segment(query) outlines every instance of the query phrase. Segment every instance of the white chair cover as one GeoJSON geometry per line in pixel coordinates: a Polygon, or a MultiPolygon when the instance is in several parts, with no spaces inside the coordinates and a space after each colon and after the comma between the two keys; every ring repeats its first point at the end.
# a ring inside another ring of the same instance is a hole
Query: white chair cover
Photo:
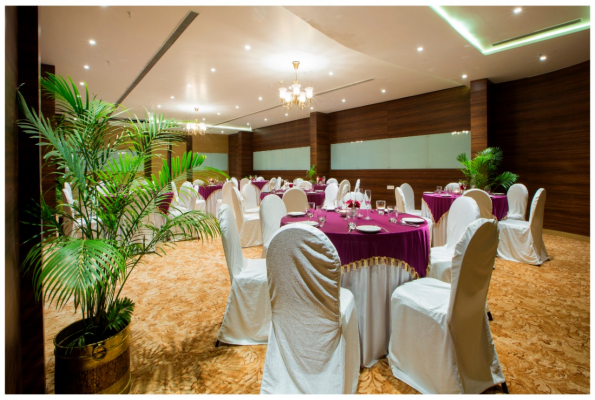
{"type": "Polygon", "coordinates": [[[444,190],[448,190],[449,189],[453,191],[459,189],[460,189],[460,185],[458,183],[454,182],[447,184],[444,188],[444,190]]]}
{"type": "Polygon", "coordinates": [[[430,255],[430,267],[427,275],[428,277],[437,279],[447,283],[451,283],[452,259],[454,256],[455,247],[464,233],[468,225],[480,218],[480,209],[476,202],[470,197],[461,196],[454,201],[449,210],[447,218],[447,231],[446,244],[442,246],[432,247],[430,255]]]}
{"type": "Polygon", "coordinates": [[[485,309],[487,295],[498,242],[498,230],[496,220],[479,219],[469,225],[455,248],[455,255],[452,262],[452,285],[430,278],[419,279],[397,287],[391,298],[391,322],[392,328],[388,359],[394,376],[424,394],[480,393],[505,381],[492,337],[485,309]]]}
{"type": "Polygon", "coordinates": [[[296,178],[293,182],[295,187],[299,187],[299,186],[303,181],[303,179],[301,178],[296,178]]]}
{"type": "Polygon", "coordinates": [[[283,184],[283,182],[281,178],[282,177],[278,177],[276,183],[276,190],[279,190],[280,189],[282,184],[283,184]]]}
{"type": "Polygon", "coordinates": [[[408,208],[408,204],[404,193],[402,189],[403,185],[400,187],[396,187],[395,190],[396,204],[396,208],[398,213],[405,213],[414,215],[418,216],[426,221],[428,225],[430,239],[430,243],[432,243],[433,227],[433,222],[431,218],[421,216],[421,210],[419,214],[411,212],[412,211],[408,208]]]}
{"type": "Polygon", "coordinates": [[[343,205],[342,204],[342,200],[345,196],[347,194],[351,191],[350,182],[347,180],[343,180],[339,186],[338,194],[337,196],[340,202],[339,206],[343,205]]]}
{"type": "Polygon", "coordinates": [[[175,206],[178,205],[180,200],[179,197],[177,187],[175,181],[172,181],[171,184],[171,188],[174,195],[171,204],[173,205],[171,206],[175,206]]]}
{"type": "Polygon", "coordinates": [[[508,208],[508,212],[506,218],[510,220],[518,220],[525,221],[525,217],[528,200],[528,191],[525,185],[521,184],[515,184],[510,187],[507,193],[508,208]]]}
{"type": "Polygon", "coordinates": [[[233,177],[232,176],[231,180],[237,189],[239,186],[237,178],[233,177]]]}
{"type": "Polygon", "coordinates": [[[73,194],[71,186],[68,182],[64,182],[64,188],[68,194],[71,201],[70,200],[69,204],[73,204],[73,194]]]}
{"type": "Polygon", "coordinates": [[[263,237],[263,249],[261,258],[266,258],[269,245],[273,236],[280,227],[282,218],[288,214],[285,205],[282,199],[275,195],[268,195],[262,200],[260,208],[260,217],[261,229],[263,237]]]}
{"type": "Polygon", "coordinates": [[[196,186],[202,186],[204,185],[204,181],[200,180],[201,179],[196,179],[195,181],[194,179],[193,185],[196,186]]]}
{"type": "Polygon", "coordinates": [[[222,190],[222,204],[227,204],[231,208],[233,213],[232,191],[232,187],[236,187],[232,180],[231,182],[227,182],[223,185],[222,190]]]}
{"type": "Polygon", "coordinates": [[[342,202],[344,205],[347,201],[352,200],[358,201],[360,204],[360,209],[367,209],[371,208],[371,205],[367,205],[364,200],[366,198],[364,194],[365,193],[357,192],[351,192],[342,197],[342,202]]]}
{"type": "MultiPolygon", "coordinates": [[[[72,219],[64,218],[64,231],[65,235],[78,238],[82,238],[81,227],[86,226],[87,220],[81,216],[81,218],[74,218],[75,214],[72,206],[74,202],[72,198],[72,192],[70,189],[70,193],[66,186],[62,191],[64,201],[62,205],[64,212],[70,215],[72,219]]],[[[97,229],[97,218],[91,216],[90,220],[91,224],[91,229],[97,229]]],[[[70,188],[70,185],[67,187],[70,188]]]]}
{"type": "Polygon", "coordinates": [[[245,259],[242,253],[239,236],[232,210],[227,204],[222,204],[218,216],[220,225],[222,242],[230,279],[231,288],[221,327],[218,334],[217,340],[228,344],[243,345],[267,344],[271,323],[271,314],[266,267],[266,261],[262,259],[245,259]]]}
{"type": "Polygon", "coordinates": [[[261,190],[261,193],[271,192],[276,186],[276,178],[273,177],[270,181],[265,184],[261,190]]]}
{"type": "Polygon", "coordinates": [[[306,190],[311,190],[313,186],[312,185],[309,181],[304,181],[300,183],[298,187],[301,189],[306,190]]]}
{"type": "Polygon", "coordinates": [[[240,234],[240,239],[241,247],[249,247],[262,245],[262,236],[259,218],[259,214],[249,214],[244,212],[242,206],[242,202],[240,193],[238,189],[232,186],[232,193],[231,197],[238,230],[240,234]]]}
{"type": "Polygon", "coordinates": [[[333,183],[337,184],[337,185],[339,184],[337,180],[337,179],[334,178],[330,178],[326,183],[328,184],[326,185],[333,183]]]}
{"type": "Polygon", "coordinates": [[[403,183],[400,187],[403,193],[405,200],[405,205],[407,213],[412,215],[421,216],[421,209],[416,211],[415,206],[414,193],[412,187],[407,183],[403,183]]]}
{"type": "Polygon", "coordinates": [[[251,181],[247,178],[242,178],[240,181],[240,185],[239,189],[241,190],[246,184],[250,182],[251,181]]]}
{"type": "Polygon", "coordinates": [[[256,178],[256,181],[264,181],[265,180],[264,177],[260,176],[256,178]]]}
{"type": "Polygon", "coordinates": [[[326,235],[316,228],[302,225],[289,225],[280,229],[271,240],[267,258],[267,270],[272,313],[272,323],[261,385],[261,394],[322,394],[352,394],[356,391],[359,374],[359,357],[360,349],[358,327],[353,294],[348,290],[340,287],[341,263],[335,248],[326,235]]]}
{"type": "Polygon", "coordinates": [[[531,206],[530,218],[529,221],[505,220],[499,222],[500,234],[500,243],[498,249],[498,256],[506,260],[515,261],[535,265],[540,265],[549,259],[549,256],[543,241],[543,224],[546,195],[545,189],[539,188],[535,194],[531,206]]]}
{"type": "Polygon", "coordinates": [[[244,212],[249,213],[258,213],[259,209],[258,208],[258,198],[259,194],[256,186],[252,184],[249,180],[247,184],[242,184],[241,188],[241,192],[243,200],[243,204],[244,212]]]}
{"type": "Polygon", "coordinates": [[[354,189],[354,192],[358,190],[356,189],[359,189],[360,185],[360,179],[357,179],[354,189]]]}
{"type": "Polygon", "coordinates": [[[333,208],[337,206],[337,204],[335,204],[337,201],[338,190],[339,190],[337,183],[331,183],[329,184],[328,184],[325,190],[325,197],[323,205],[325,207],[331,207],[333,208]]]}
{"type": "Polygon", "coordinates": [[[481,215],[481,218],[491,219],[494,218],[492,211],[492,202],[490,196],[484,191],[480,189],[471,189],[464,192],[463,196],[471,197],[476,201],[479,207],[481,215]]]}
{"type": "Polygon", "coordinates": [[[181,208],[183,212],[193,211],[196,203],[197,197],[197,193],[196,191],[190,182],[184,182],[181,187],[179,193],[179,206],[176,208],[181,208]]]}
{"type": "Polygon", "coordinates": [[[283,196],[283,201],[286,207],[287,212],[305,211],[308,205],[308,201],[307,196],[304,191],[298,188],[294,187],[286,191],[283,196]]]}

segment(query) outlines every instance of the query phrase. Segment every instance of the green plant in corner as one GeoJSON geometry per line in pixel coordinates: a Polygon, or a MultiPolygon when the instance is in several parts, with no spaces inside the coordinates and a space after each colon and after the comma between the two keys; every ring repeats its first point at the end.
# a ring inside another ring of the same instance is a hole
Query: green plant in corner
{"type": "MultiPolygon", "coordinates": [[[[70,339],[69,346],[76,347],[101,341],[126,327],[130,323],[135,303],[123,295],[125,284],[146,253],[153,252],[164,256],[164,247],[175,245],[165,240],[207,239],[216,237],[220,232],[216,218],[205,212],[192,210],[185,212],[162,213],[158,210],[171,200],[171,184],[174,179],[185,180],[187,171],[194,172],[199,179],[228,178],[227,174],[213,168],[201,166],[206,156],[189,152],[172,159],[170,169],[164,159],[158,175],[144,178],[144,163],[152,161],[153,165],[161,159],[157,152],[166,150],[171,145],[185,140],[175,121],[156,115],[141,120],[137,117],[125,119],[118,118],[124,111],[116,113],[119,105],[89,97],[88,87],[84,101],[72,80],[50,74],[41,80],[42,87],[56,102],[58,117],[54,124],[31,111],[20,92],[17,99],[26,119],[19,121],[21,128],[46,149],[43,163],[55,166],[60,182],[69,182],[75,195],[73,201],[63,198],[55,208],[47,205],[41,197],[35,211],[38,215],[42,229],[41,241],[29,253],[22,266],[23,272],[32,272],[36,296],[61,309],[72,299],[75,311],[80,310],[84,329],[70,339]]],[[[174,200],[171,207],[179,207],[174,200]]]]}
{"type": "Polygon", "coordinates": [[[312,183],[314,183],[314,176],[316,173],[316,169],[315,171],[316,165],[312,165],[310,169],[307,171],[306,172],[306,179],[312,183]]]}
{"type": "Polygon", "coordinates": [[[494,190],[498,187],[501,186],[507,189],[517,181],[518,175],[510,172],[506,172],[496,175],[499,167],[503,159],[503,154],[502,150],[496,147],[490,147],[477,153],[473,159],[469,159],[466,153],[462,153],[457,156],[457,161],[463,165],[461,171],[472,186],[481,189],[488,187],[494,190]]]}

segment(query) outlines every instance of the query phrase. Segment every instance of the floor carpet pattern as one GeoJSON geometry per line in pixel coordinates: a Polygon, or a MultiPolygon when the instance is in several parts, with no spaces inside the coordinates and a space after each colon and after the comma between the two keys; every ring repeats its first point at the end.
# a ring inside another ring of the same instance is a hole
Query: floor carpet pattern
{"type": "MultiPolygon", "coordinates": [[[[255,394],[259,393],[267,346],[241,346],[223,345],[215,347],[216,338],[225,310],[230,284],[221,241],[217,239],[210,242],[183,242],[168,250],[166,256],[149,255],[132,275],[124,291],[125,295],[136,302],[132,325],[131,355],[132,393],[180,393],[255,394]]],[[[510,393],[590,393],[590,252],[589,243],[556,236],[543,235],[551,260],[538,267],[497,259],[487,300],[495,320],[489,323],[510,393]]],[[[418,391],[393,377],[387,361],[385,357],[371,368],[366,368],[360,373],[358,394],[412,394],[418,391]]],[[[45,313],[46,380],[49,394],[54,392],[54,377],[53,338],[61,329],[80,318],[74,311],[71,303],[61,310],[46,306],[45,313]]],[[[259,258],[262,247],[243,249],[245,258],[259,258]]],[[[499,386],[487,392],[501,392],[499,386]]]]}

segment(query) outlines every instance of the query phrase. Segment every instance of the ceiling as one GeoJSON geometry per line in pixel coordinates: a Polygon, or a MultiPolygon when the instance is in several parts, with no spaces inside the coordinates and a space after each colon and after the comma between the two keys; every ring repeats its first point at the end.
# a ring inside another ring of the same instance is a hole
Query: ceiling
{"type": "Polygon", "coordinates": [[[194,108],[199,106],[199,119],[205,118],[210,133],[236,133],[238,128],[257,128],[307,117],[313,111],[328,113],[468,84],[473,80],[487,78],[496,83],[538,75],[567,67],[590,59],[590,28],[485,55],[477,46],[487,47],[494,43],[579,18],[590,22],[589,6],[548,7],[540,6],[522,7],[522,12],[515,14],[512,6],[470,6],[442,7],[440,11],[424,6],[359,7],[193,6],[158,7],[130,6],[67,7],[41,6],[41,63],[55,65],[57,74],[69,76],[77,83],[86,82],[91,93],[106,101],[114,102],[118,100],[189,12],[194,11],[200,14],[123,101],[131,114],[144,115],[146,109],[180,120],[194,119],[194,108]],[[286,110],[279,106],[278,87],[293,84],[294,74],[292,63],[299,59],[298,79],[303,87],[314,86],[313,108],[286,110]],[[462,24],[472,38],[467,37],[454,27],[462,24]],[[547,59],[541,62],[540,55],[546,55],[547,59]]]}

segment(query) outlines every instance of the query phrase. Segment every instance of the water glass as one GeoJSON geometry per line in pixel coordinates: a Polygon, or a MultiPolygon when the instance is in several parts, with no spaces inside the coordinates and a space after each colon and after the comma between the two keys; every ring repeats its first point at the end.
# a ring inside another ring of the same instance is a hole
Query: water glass
{"type": "Polygon", "coordinates": [[[386,201],[384,200],[377,200],[376,203],[376,209],[378,210],[378,214],[380,215],[384,215],[384,211],[386,207],[386,201]]]}
{"type": "Polygon", "coordinates": [[[357,209],[353,209],[352,207],[352,209],[348,209],[347,213],[347,217],[348,225],[350,229],[355,229],[356,225],[357,213],[357,209]]]}
{"type": "Polygon", "coordinates": [[[308,202],[307,210],[307,214],[309,220],[311,218],[315,215],[314,214],[316,207],[314,202],[308,202]]]}
{"type": "Polygon", "coordinates": [[[437,186],[436,189],[436,193],[439,194],[442,192],[442,186],[437,186]]]}
{"type": "Polygon", "coordinates": [[[317,216],[320,228],[321,227],[323,227],[326,220],[327,210],[328,209],[321,207],[323,206],[317,206],[316,209],[317,216]]]}

